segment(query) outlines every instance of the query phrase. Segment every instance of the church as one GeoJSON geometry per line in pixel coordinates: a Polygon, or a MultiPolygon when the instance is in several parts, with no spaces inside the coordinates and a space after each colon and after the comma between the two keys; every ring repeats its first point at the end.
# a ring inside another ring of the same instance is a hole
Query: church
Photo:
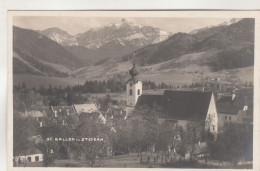
{"type": "Polygon", "coordinates": [[[129,116],[134,109],[141,106],[145,106],[153,107],[153,105],[157,105],[161,107],[166,114],[159,119],[162,121],[169,121],[174,122],[184,127],[186,126],[188,122],[203,122],[205,126],[205,130],[207,130],[215,134],[217,133],[218,129],[218,118],[216,105],[215,98],[213,92],[191,91],[187,91],[165,90],[162,95],[142,94],[142,82],[137,79],[138,72],[135,65],[135,61],[134,59],[133,66],[129,72],[131,78],[127,81],[126,86],[127,99],[126,100],[126,116],[129,116]]]}

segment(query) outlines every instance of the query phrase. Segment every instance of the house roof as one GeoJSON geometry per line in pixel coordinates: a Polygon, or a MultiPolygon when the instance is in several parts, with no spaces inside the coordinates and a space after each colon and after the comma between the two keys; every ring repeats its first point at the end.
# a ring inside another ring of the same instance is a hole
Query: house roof
{"type": "Polygon", "coordinates": [[[99,112],[98,108],[97,108],[96,104],[92,103],[88,103],[90,104],[75,104],[73,105],[75,110],[78,115],[82,114],[83,113],[92,113],[99,112]]]}
{"type": "Polygon", "coordinates": [[[145,105],[152,106],[153,104],[157,104],[161,106],[162,106],[163,110],[167,113],[166,118],[170,119],[183,120],[197,120],[204,121],[206,117],[210,102],[211,98],[212,92],[205,92],[183,91],[179,91],[165,90],[163,95],[141,95],[138,100],[137,105],[137,106],[141,106],[145,105]]]}
{"type": "Polygon", "coordinates": [[[18,156],[19,155],[20,156],[24,156],[36,154],[42,154],[42,153],[39,149],[32,145],[32,146],[19,150],[18,156]]]}
{"type": "Polygon", "coordinates": [[[166,90],[162,98],[162,105],[164,109],[165,109],[167,113],[169,118],[173,119],[184,120],[199,120],[204,121],[206,117],[208,110],[212,94],[212,92],[204,92],[184,91],[172,91],[166,90]]]}
{"type": "Polygon", "coordinates": [[[253,114],[243,110],[240,110],[238,113],[237,120],[236,118],[236,123],[241,124],[253,124],[253,114]]]}
{"type": "Polygon", "coordinates": [[[116,107],[118,108],[109,107],[107,111],[106,112],[106,116],[116,118],[125,118],[126,114],[126,110],[122,108],[116,107]]]}
{"type": "Polygon", "coordinates": [[[76,114],[76,113],[73,107],[71,106],[51,106],[52,111],[54,114],[56,110],[59,117],[60,113],[62,115],[67,115],[68,111],[70,116],[72,114],[76,114]]]}
{"type": "Polygon", "coordinates": [[[249,106],[249,110],[253,109],[252,108],[252,106],[253,98],[251,97],[238,95],[237,94],[233,100],[232,99],[232,95],[225,95],[227,96],[222,96],[217,102],[217,111],[220,113],[230,114],[234,114],[237,115],[240,110],[242,110],[245,105],[249,106]]]}
{"type": "Polygon", "coordinates": [[[37,111],[35,110],[31,110],[33,111],[26,112],[22,114],[22,117],[34,117],[32,118],[42,117],[46,116],[46,113],[44,112],[37,111]]]}

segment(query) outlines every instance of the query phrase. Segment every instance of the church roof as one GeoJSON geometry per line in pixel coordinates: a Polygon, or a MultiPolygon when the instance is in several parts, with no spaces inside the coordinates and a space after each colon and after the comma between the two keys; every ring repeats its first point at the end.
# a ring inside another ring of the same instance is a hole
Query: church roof
{"type": "Polygon", "coordinates": [[[169,118],[181,120],[199,120],[204,121],[206,117],[210,102],[211,98],[212,92],[204,92],[184,91],[172,91],[166,90],[162,98],[162,105],[164,109],[165,109],[167,113],[169,118]]]}
{"type": "Polygon", "coordinates": [[[205,92],[183,91],[179,91],[165,90],[163,95],[141,95],[138,100],[137,105],[138,106],[140,106],[147,105],[151,107],[154,103],[160,105],[167,115],[166,114],[167,119],[186,120],[197,120],[204,121],[206,117],[210,102],[211,98],[212,92],[205,92]]]}
{"type": "Polygon", "coordinates": [[[162,95],[148,95],[142,94],[144,95],[141,95],[138,99],[136,106],[139,107],[137,106],[142,106],[146,105],[150,107],[153,107],[155,105],[160,105],[161,103],[162,95]]]}

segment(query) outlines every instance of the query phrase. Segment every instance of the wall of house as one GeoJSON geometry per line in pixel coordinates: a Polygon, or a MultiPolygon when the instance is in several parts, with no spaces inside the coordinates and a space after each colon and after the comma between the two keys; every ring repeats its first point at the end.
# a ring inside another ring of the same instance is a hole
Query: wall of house
{"type": "Polygon", "coordinates": [[[142,83],[143,82],[139,81],[138,82],[134,84],[129,83],[128,82],[126,91],[127,95],[127,106],[135,106],[137,101],[139,97],[142,93],[142,83]],[[132,95],[130,95],[130,88],[132,91],[132,95]],[[138,94],[138,89],[140,92],[139,96],[138,94]]]}
{"type": "Polygon", "coordinates": [[[187,128],[187,124],[191,121],[183,120],[178,120],[178,124],[177,122],[178,126],[182,126],[182,127],[185,131],[187,128]]]}
{"type": "Polygon", "coordinates": [[[214,95],[213,92],[212,94],[208,110],[205,122],[206,125],[205,128],[207,131],[208,129],[213,133],[217,133],[218,129],[218,116],[216,106],[214,95]]]}
{"type": "Polygon", "coordinates": [[[135,107],[133,106],[127,106],[126,109],[126,118],[131,114],[135,107]]]}
{"type": "Polygon", "coordinates": [[[43,160],[43,154],[31,154],[33,155],[22,156],[18,156],[17,159],[17,163],[20,157],[21,162],[25,162],[25,160],[28,164],[28,160],[30,156],[31,158],[31,162],[36,162],[36,160],[34,159],[37,157],[39,157],[39,161],[37,161],[38,162],[42,162],[43,160]]]}
{"type": "Polygon", "coordinates": [[[219,129],[222,129],[224,127],[225,123],[231,122],[235,122],[237,117],[237,115],[235,114],[222,113],[218,113],[218,116],[219,120],[218,125],[219,129]]]}

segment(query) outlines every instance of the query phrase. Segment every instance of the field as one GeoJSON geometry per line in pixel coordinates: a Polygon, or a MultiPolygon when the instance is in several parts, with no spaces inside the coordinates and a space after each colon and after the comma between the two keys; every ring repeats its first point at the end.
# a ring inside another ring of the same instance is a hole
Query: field
{"type": "MultiPolygon", "coordinates": [[[[157,70],[159,66],[157,66],[154,68],[149,68],[145,67],[141,69],[139,77],[141,81],[148,80],[153,81],[158,84],[162,82],[173,85],[189,84],[204,77],[205,75],[211,77],[225,77],[236,78],[243,82],[254,82],[254,67],[248,67],[237,69],[228,70],[224,70],[219,72],[209,72],[208,68],[199,67],[199,66],[194,64],[189,66],[189,70],[176,68],[174,69],[169,69],[157,70]],[[201,69],[204,71],[197,71],[201,69]]],[[[32,75],[13,74],[13,81],[14,85],[25,83],[29,87],[38,87],[42,86],[47,87],[51,84],[53,87],[58,86],[64,87],[77,85],[78,84],[84,84],[88,80],[102,80],[106,79],[111,76],[112,73],[109,73],[110,75],[99,77],[95,74],[93,75],[98,77],[89,77],[85,75],[81,77],[72,78],[72,77],[68,78],[54,77],[48,77],[32,75]]],[[[88,75],[93,72],[98,72],[94,68],[87,70],[90,72],[88,75]]],[[[85,74],[88,71],[84,71],[85,74]]]]}
{"type": "MultiPolygon", "coordinates": [[[[222,162],[223,166],[220,166],[218,161],[214,160],[208,160],[207,165],[205,165],[205,163],[204,159],[199,159],[196,161],[191,162],[190,163],[189,158],[184,159],[183,157],[181,162],[180,160],[180,156],[176,154],[172,159],[171,163],[168,159],[168,162],[165,161],[165,157],[162,157],[162,155],[159,155],[159,158],[156,160],[157,153],[143,152],[141,157],[140,155],[139,157],[137,153],[132,153],[124,155],[116,156],[111,157],[106,160],[104,160],[103,164],[96,167],[118,168],[207,168],[230,169],[235,168],[244,169],[248,169],[252,168],[252,162],[248,162],[240,163],[236,166],[233,166],[231,163],[227,162],[222,162]]],[[[77,161],[73,159],[68,159],[66,160],[55,160],[53,164],[49,167],[89,167],[86,162],[81,161],[77,161]]],[[[27,163],[26,166],[23,164],[17,166],[19,167],[42,167],[44,163],[40,162],[35,162],[37,163],[27,163]]]]}

